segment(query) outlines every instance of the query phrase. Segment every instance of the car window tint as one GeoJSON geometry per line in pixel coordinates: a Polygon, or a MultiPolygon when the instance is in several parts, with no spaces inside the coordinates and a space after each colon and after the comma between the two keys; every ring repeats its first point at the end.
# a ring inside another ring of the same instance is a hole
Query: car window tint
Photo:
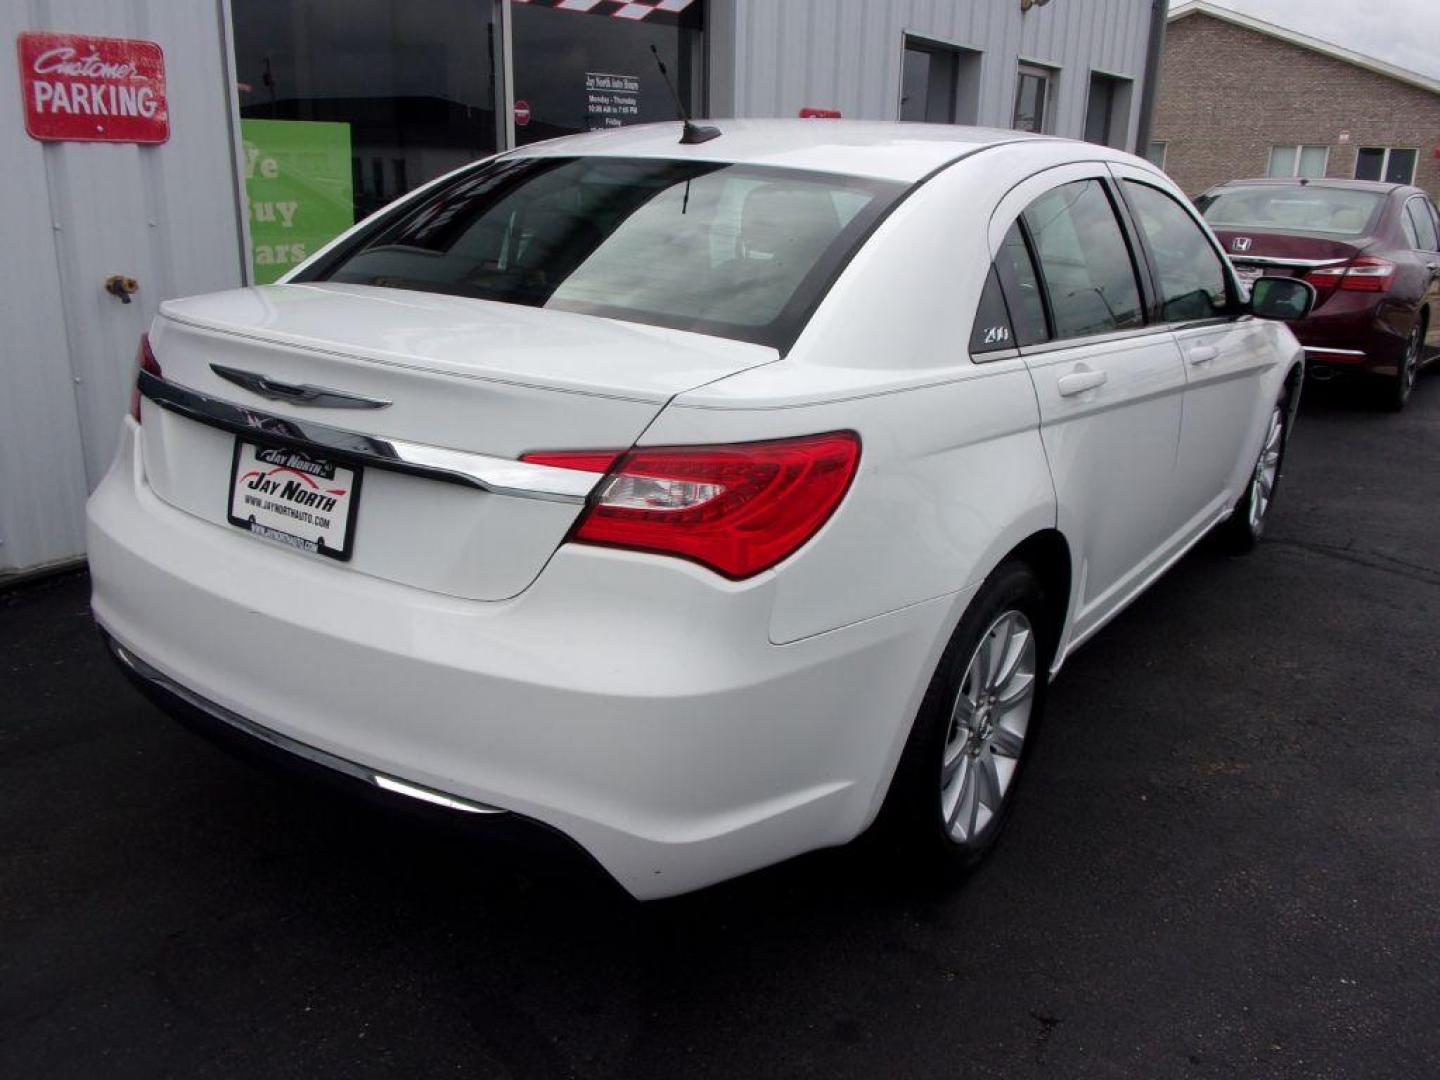
{"type": "Polygon", "coordinates": [[[1199,197],[1195,203],[1212,228],[1260,228],[1291,232],[1327,233],[1357,237],[1366,233],[1384,200],[1381,192],[1284,184],[1266,184],[1217,189],[1199,197]]]}
{"type": "Polygon", "coordinates": [[[970,340],[970,353],[979,354],[1012,348],[1015,344],[1008,314],[997,271],[993,264],[986,279],[972,328],[970,340]]]}
{"type": "Polygon", "coordinates": [[[1050,336],[1047,324],[1041,288],[1025,239],[1017,222],[1010,227],[995,258],[994,267],[999,278],[1010,315],[1015,344],[1023,346],[1046,341],[1050,336]]]}
{"type": "Polygon", "coordinates": [[[1142,325],[1141,301],[1129,250],[1105,189],[1098,180],[1083,180],[1064,185],[1039,197],[1021,214],[1033,243],[1049,300],[1056,339],[1116,331],[1142,325]]]}
{"type": "Polygon", "coordinates": [[[1226,275],[1220,256],[1191,216],[1169,195],[1142,183],[1125,180],[1124,191],[1158,276],[1162,321],[1171,322],[1210,318],[1223,313],[1228,305],[1226,275]]]}
{"type": "Polygon", "coordinates": [[[1406,211],[1400,215],[1400,222],[1406,245],[1412,249],[1420,249],[1420,238],[1414,218],[1407,205],[1406,211]]]}
{"type": "Polygon", "coordinates": [[[1437,247],[1436,229],[1432,215],[1424,199],[1414,198],[1407,205],[1407,213],[1411,221],[1418,240],[1417,250],[1435,251],[1437,247]]]}
{"type": "Polygon", "coordinates": [[[904,190],[902,185],[836,175],[706,162],[583,157],[519,159],[491,163],[444,185],[365,234],[308,276],[314,279],[451,294],[499,302],[558,309],[779,345],[793,339],[835,272],[881,214],[904,190]]]}

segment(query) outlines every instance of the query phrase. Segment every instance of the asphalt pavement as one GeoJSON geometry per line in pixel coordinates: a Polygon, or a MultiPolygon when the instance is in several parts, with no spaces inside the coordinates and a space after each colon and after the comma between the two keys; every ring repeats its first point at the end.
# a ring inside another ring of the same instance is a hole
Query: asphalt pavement
{"type": "Polygon", "coordinates": [[[1440,1067],[1440,374],[1433,374],[1400,417],[1370,411],[1342,391],[1307,395],[1266,542],[1249,558],[1199,548],[1066,666],[1007,835],[981,871],[954,890],[898,879],[855,850],[820,853],[687,898],[641,907],[573,875],[265,773],[226,756],[156,712],[124,682],[103,652],[87,612],[87,579],[78,573],[0,594],[0,1077],[942,1077],[1433,1077],[1440,1067]]]}

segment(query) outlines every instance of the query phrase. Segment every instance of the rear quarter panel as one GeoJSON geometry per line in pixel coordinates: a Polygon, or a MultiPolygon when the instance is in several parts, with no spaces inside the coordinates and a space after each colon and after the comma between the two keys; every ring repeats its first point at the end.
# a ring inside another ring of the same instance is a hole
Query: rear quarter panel
{"type": "Polygon", "coordinates": [[[984,578],[1010,549],[1034,532],[1055,526],[1054,492],[1038,432],[1038,411],[1031,378],[1018,356],[976,365],[968,356],[969,333],[991,257],[987,234],[989,209],[1008,186],[1015,167],[1008,146],[959,163],[922,186],[884,222],[841,275],[786,358],[677,397],[640,440],[651,445],[774,438],[841,429],[856,430],[862,439],[862,464],[844,503],[812,542],[772,572],[777,578],[770,636],[775,643],[789,642],[962,590],[984,578]]]}

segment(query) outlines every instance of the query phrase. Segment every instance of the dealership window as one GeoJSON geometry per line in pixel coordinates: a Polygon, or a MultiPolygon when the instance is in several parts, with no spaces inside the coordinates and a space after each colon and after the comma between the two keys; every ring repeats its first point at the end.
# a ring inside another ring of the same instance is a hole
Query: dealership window
{"type": "Polygon", "coordinates": [[[1355,174],[1355,179],[1401,184],[1413,183],[1418,154],[1415,149],[1395,148],[1363,147],[1358,150],[1355,174]]]}
{"type": "Polygon", "coordinates": [[[1087,103],[1084,136],[1086,141],[1106,146],[1121,147],[1125,145],[1131,108],[1132,81],[1092,71],[1087,103]]]}
{"type": "Polygon", "coordinates": [[[345,228],[411,188],[497,149],[493,4],[471,0],[429,0],[423,4],[387,0],[232,0],[236,79],[251,246],[252,279],[259,284],[273,281],[345,228]]]}
{"type": "Polygon", "coordinates": [[[1151,141],[1145,155],[1147,160],[1158,168],[1164,170],[1168,146],[1168,141],[1151,141]]]}
{"type": "Polygon", "coordinates": [[[1048,112],[1055,73],[1052,69],[1022,63],[1018,71],[1012,127],[1017,130],[1040,133],[1047,131],[1049,120],[1048,112]]]}
{"type": "Polygon", "coordinates": [[[562,8],[556,0],[516,0],[512,6],[513,87],[516,104],[515,139],[522,144],[590,130],[676,119],[676,106],[661,76],[650,46],[654,45],[690,115],[703,115],[703,3],[698,0],[670,0],[664,5],[573,4],[562,8]]]}
{"type": "Polygon", "coordinates": [[[902,62],[902,80],[899,118],[903,121],[974,124],[978,117],[980,53],[935,42],[905,34],[902,62]]]}
{"type": "Polygon", "coordinates": [[[1290,177],[1323,178],[1327,171],[1329,148],[1323,145],[1277,145],[1271,147],[1267,174],[1272,177],[1290,177]]]}

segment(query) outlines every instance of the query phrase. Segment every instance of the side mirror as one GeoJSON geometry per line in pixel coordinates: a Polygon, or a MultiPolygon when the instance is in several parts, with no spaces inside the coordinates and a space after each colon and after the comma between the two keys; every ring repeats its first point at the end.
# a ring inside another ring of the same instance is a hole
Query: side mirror
{"type": "Polygon", "coordinates": [[[1297,278],[1266,276],[1255,279],[1250,285],[1249,310],[1259,318],[1293,321],[1305,318],[1314,307],[1317,296],[1315,288],[1307,282],[1297,278]]]}

